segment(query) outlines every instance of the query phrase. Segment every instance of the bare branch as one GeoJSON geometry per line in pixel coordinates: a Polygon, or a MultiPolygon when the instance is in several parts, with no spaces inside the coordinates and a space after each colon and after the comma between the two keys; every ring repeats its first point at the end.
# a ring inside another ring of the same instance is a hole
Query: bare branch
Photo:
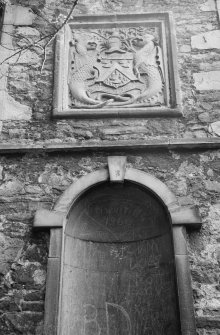
{"type": "Polygon", "coordinates": [[[5,46],[6,45],[1,45],[1,47],[5,49],[10,51],[14,51],[18,50],[17,48],[16,50],[5,46]]]}
{"type": "Polygon", "coordinates": [[[33,13],[41,18],[49,24],[56,30],[57,30],[57,26],[53,23],[49,21],[46,17],[41,14],[38,8],[34,7],[31,8],[31,9],[33,13]]]}
{"type": "MultiPolygon", "coordinates": [[[[44,54],[43,61],[41,68],[41,73],[43,69],[46,61],[47,53],[47,48],[51,42],[52,42],[59,32],[64,27],[71,17],[73,12],[75,8],[78,3],[78,0],[74,0],[73,4],[68,14],[62,24],[58,27],[57,27],[43,16],[43,15],[40,14],[38,9],[32,9],[33,13],[37,15],[42,18],[54,28],[55,28],[55,32],[43,36],[34,42],[31,42],[27,37],[23,36],[22,35],[22,39],[26,39],[27,43],[29,44],[25,46],[15,50],[15,52],[4,59],[0,64],[1,65],[5,62],[18,55],[18,59],[16,61],[17,63],[22,53],[24,53],[28,50],[30,50],[34,47],[38,47],[42,50],[44,54]],[[38,43],[47,40],[44,46],[42,46],[38,43]]],[[[3,32],[9,35],[17,38],[21,36],[16,34],[17,33],[13,33],[3,32]]]]}
{"type": "Polygon", "coordinates": [[[61,25],[57,30],[56,32],[49,40],[45,45],[44,48],[44,57],[43,62],[41,68],[41,74],[42,72],[46,61],[47,53],[47,49],[48,45],[52,42],[57,35],[60,30],[62,30],[62,29],[66,24],[69,20],[78,2],[78,0],[75,0],[73,4],[69,13],[64,21],[61,25]]]}
{"type": "Polygon", "coordinates": [[[40,42],[48,38],[49,36],[51,39],[51,34],[49,35],[43,36],[43,37],[39,39],[35,42],[32,43],[32,44],[25,47],[21,48],[17,51],[11,55],[5,58],[0,64],[1,65],[5,62],[17,55],[17,54],[21,52],[21,53],[26,51],[32,47],[35,46],[37,46],[39,42],[40,42]]]}
{"type": "Polygon", "coordinates": [[[61,30],[69,20],[75,8],[78,3],[78,0],[74,0],[74,2],[69,13],[61,26],[59,27],[57,32],[61,30]]]}
{"type": "Polygon", "coordinates": [[[43,71],[44,66],[46,61],[47,55],[47,47],[51,41],[51,38],[45,46],[44,45],[43,52],[44,52],[44,56],[41,68],[40,72],[42,73],[43,71]]]}

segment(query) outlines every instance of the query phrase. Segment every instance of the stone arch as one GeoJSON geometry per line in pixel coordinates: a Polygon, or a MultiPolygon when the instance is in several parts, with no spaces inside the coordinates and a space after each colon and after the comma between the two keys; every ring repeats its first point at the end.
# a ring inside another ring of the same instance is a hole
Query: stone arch
{"type": "Polygon", "coordinates": [[[35,227],[51,227],[51,232],[50,251],[48,265],[47,292],[46,296],[45,335],[55,334],[59,335],[57,328],[57,323],[59,311],[60,283],[60,272],[62,272],[61,243],[63,237],[68,215],[76,200],[85,192],[101,183],[106,182],[121,183],[125,181],[131,182],[149,190],[158,198],[168,211],[173,229],[174,253],[177,277],[180,313],[181,327],[181,335],[191,335],[196,334],[194,318],[190,276],[185,235],[185,226],[194,228],[200,227],[201,223],[199,216],[195,209],[189,208],[181,208],[175,196],[164,183],[153,176],[137,169],[130,168],[126,168],[124,157],[112,157],[108,162],[108,168],[101,169],[82,177],[76,182],[69,186],[59,199],[51,212],[43,210],[39,210],[36,214],[35,219],[35,227]]]}
{"type": "MultiPolygon", "coordinates": [[[[82,192],[84,192],[89,188],[96,185],[101,182],[110,180],[109,177],[109,172],[107,168],[101,169],[84,176],[74,183],[67,188],[58,200],[53,210],[67,213],[71,207],[73,203],[82,192]]],[[[178,203],[176,197],[164,183],[152,175],[137,169],[127,168],[125,173],[124,180],[135,182],[149,189],[156,194],[167,207],[170,213],[171,212],[178,207],[178,203]]]]}

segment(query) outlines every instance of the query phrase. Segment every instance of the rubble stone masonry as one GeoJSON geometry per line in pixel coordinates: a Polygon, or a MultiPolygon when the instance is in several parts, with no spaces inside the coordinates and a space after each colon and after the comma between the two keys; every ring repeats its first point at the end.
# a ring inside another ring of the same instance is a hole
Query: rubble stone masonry
{"type": "Polygon", "coordinates": [[[197,329],[198,335],[220,335],[220,150],[220,46],[219,0],[79,0],[73,15],[83,14],[134,13],[172,11],[174,17],[177,46],[177,59],[181,90],[182,112],[184,116],[172,118],[128,118],[67,119],[55,120],[51,118],[53,85],[54,39],[46,47],[46,57],[43,48],[43,41],[39,41],[43,34],[49,35],[55,33],[53,23],[62,22],[68,14],[72,5],[73,0],[12,0],[6,6],[0,50],[0,191],[0,335],[43,335],[44,303],[49,231],[33,231],[33,217],[38,208],[52,209],[56,201],[66,188],[80,177],[105,166],[109,155],[124,155],[128,157],[128,165],[152,174],[166,184],[176,196],[182,206],[198,206],[203,223],[200,231],[188,231],[188,245],[197,329]],[[211,143],[215,146],[198,146],[188,145],[184,149],[177,143],[211,143]],[[26,47],[28,42],[31,46],[20,53],[16,54],[16,48],[26,47]],[[148,143],[152,144],[151,148],[137,147],[148,143]],[[170,141],[177,141],[175,146],[169,146],[170,141]],[[113,146],[119,143],[124,144],[119,148],[113,146]],[[155,147],[155,141],[159,141],[160,146],[155,147]]]}

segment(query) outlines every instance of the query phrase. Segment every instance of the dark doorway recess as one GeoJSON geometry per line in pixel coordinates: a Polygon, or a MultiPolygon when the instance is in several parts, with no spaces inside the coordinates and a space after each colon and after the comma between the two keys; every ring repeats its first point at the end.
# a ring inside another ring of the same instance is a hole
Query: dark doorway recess
{"type": "Polygon", "coordinates": [[[83,193],[74,204],[69,213],[64,233],[63,266],[61,278],[60,315],[60,335],[82,335],[181,335],[173,242],[171,222],[168,213],[162,202],[148,189],[129,181],[125,180],[123,184],[112,184],[108,182],[101,183],[83,193]]]}

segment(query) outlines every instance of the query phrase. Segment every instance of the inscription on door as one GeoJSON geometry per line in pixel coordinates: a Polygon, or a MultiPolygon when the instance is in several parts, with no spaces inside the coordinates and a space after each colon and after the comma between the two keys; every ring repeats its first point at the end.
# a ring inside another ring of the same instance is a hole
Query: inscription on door
{"type": "Polygon", "coordinates": [[[144,189],[134,184],[127,182],[122,185],[113,185],[105,183],[85,193],[77,202],[71,210],[65,232],[62,279],[60,325],[60,335],[175,335],[180,334],[179,317],[176,288],[174,261],[171,230],[169,220],[165,210],[158,200],[150,193],[144,189]]]}

